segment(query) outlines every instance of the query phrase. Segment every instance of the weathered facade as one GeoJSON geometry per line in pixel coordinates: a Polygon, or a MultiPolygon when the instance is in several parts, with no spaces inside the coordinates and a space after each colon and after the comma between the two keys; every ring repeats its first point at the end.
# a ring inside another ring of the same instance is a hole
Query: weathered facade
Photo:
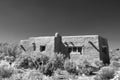
{"type": "Polygon", "coordinates": [[[74,60],[80,60],[89,59],[87,60],[91,61],[95,59],[99,59],[103,61],[105,63],[110,63],[109,58],[109,52],[108,43],[106,39],[98,35],[93,35],[77,36],[61,36],[57,33],[56,32],[55,36],[41,37],[34,37],[30,38],[27,40],[22,40],[20,41],[21,47],[22,47],[24,51],[34,51],[39,52],[43,54],[45,54],[49,56],[54,56],[54,53],[61,53],[65,55],[65,56],[74,60]]]}

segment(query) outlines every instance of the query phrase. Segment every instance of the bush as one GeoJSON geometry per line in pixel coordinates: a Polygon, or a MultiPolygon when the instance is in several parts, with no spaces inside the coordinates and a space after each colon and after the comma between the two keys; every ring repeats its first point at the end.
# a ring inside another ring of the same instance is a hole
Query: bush
{"type": "Polygon", "coordinates": [[[120,80],[120,72],[118,72],[120,71],[116,72],[114,78],[110,80],[120,80]]]}
{"type": "Polygon", "coordinates": [[[82,64],[84,67],[88,67],[91,66],[91,63],[87,61],[89,60],[84,60],[82,63],[82,64]]]}
{"type": "Polygon", "coordinates": [[[48,64],[43,65],[39,68],[41,73],[46,74],[44,75],[49,75],[49,76],[53,75],[54,71],[58,69],[63,69],[64,67],[64,60],[63,55],[59,54],[56,54],[55,56],[50,59],[49,60],[47,63],[48,64]]]}
{"type": "MultiPolygon", "coordinates": [[[[116,79],[120,80],[120,72],[119,74],[115,76],[116,80],[118,80],[116,79]]],[[[114,80],[115,80],[115,79],[114,78],[114,80]]]]}
{"type": "Polygon", "coordinates": [[[19,56],[22,52],[22,51],[18,44],[15,43],[15,44],[1,43],[0,46],[0,51],[1,55],[0,53],[0,59],[4,59],[6,56],[13,57],[13,62],[18,56],[19,58],[19,56]]]}
{"type": "Polygon", "coordinates": [[[102,68],[101,68],[100,72],[96,75],[94,79],[97,80],[108,80],[113,78],[114,77],[115,71],[112,67],[104,67],[102,68]]]}
{"type": "Polygon", "coordinates": [[[14,43],[10,45],[9,46],[8,51],[8,55],[11,56],[15,57],[13,58],[18,58],[22,52],[22,50],[19,45],[20,44],[14,43]]]}
{"type": "Polygon", "coordinates": [[[28,57],[24,59],[23,59],[18,66],[20,68],[29,69],[27,68],[33,69],[35,66],[33,60],[32,62],[32,58],[28,57]]]}
{"type": "Polygon", "coordinates": [[[96,68],[91,65],[90,62],[89,62],[86,60],[84,61],[78,65],[78,74],[81,75],[83,74],[88,75],[92,75],[93,73],[96,69],[96,68]]]}
{"type": "Polygon", "coordinates": [[[0,77],[4,78],[8,78],[11,77],[12,73],[13,75],[14,69],[13,67],[10,67],[9,63],[5,62],[1,62],[0,67],[0,77]]]}
{"type": "Polygon", "coordinates": [[[111,61],[119,61],[120,60],[120,56],[112,56],[111,61]]]}
{"type": "Polygon", "coordinates": [[[14,73],[11,77],[6,80],[43,80],[43,74],[42,74],[37,70],[27,70],[23,72],[23,70],[21,74],[21,71],[19,72],[14,73]]]}
{"type": "Polygon", "coordinates": [[[92,75],[94,70],[93,71],[93,67],[82,67],[81,72],[80,70],[79,74],[92,75]]]}
{"type": "Polygon", "coordinates": [[[23,80],[43,80],[43,74],[36,70],[30,70],[28,71],[27,71],[23,78],[23,80]]]}
{"type": "Polygon", "coordinates": [[[102,61],[98,60],[97,60],[93,63],[95,63],[96,67],[100,68],[99,69],[103,67],[104,65],[102,61]]]}
{"type": "Polygon", "coordinates": [[[40,71],[42,73],[45,75],[50,76],[52,76],[55,70],[54,64],[51,62],[49,62],[45,65],[41,66],[40,71]]]}
{"type": "Polygon", "coordinates": [[[112,61],[110,65],[112,67],[116,69],[119,69],[120,67],[120,62],[116,61],[112,61]]]}
{"type": "Polygon", "coordinates": [[[57,54],[48,61],[51,62],[54,64],[55,70],[58,69],[63,69],[64,67],[64,62],[65,60],[63,55],[61,54],[59,54],[55,53],[57,54]]]}
{"type": "Polygon", "coordinates": [[[46,65],[49,61],[49,57],[45,55],[41,55],[40,57],[35,59],[35,65],[37,70],[39,68],[40,70],[41,66],[46,65]]]}
{"type": "Polygon", "coordinates": [[[76,66],[75,62],[69,61],[71,60],[66,60],[64,64],[64,66],[65,70],[69,72],[71,74],[77,74],[76,66]]]}
{"type": "Polygon", "coordinates": [[[57,69],[54,74],[54,78],[53,76],[54,80],[62,80],[60,79],[64,80],[67,80],[69,77],[69,73],[65,70],[63,70],[57,69]]]}
{"type": "Polygon", "coordinates": [[[12,64],[14,62],[15,58],[12,56],[6,56],[4,57],[7,62],[9,62],[9,64],[12,64]]]}
{"type": "Polygon", "coordinates": [[[28,69],[28,68],[33,69],[38,69],[42,67],[40,66],[47,64],[49,59],[49,57],[45,55],[38,53],[40,54],[33,52],[29,52],[31,53],[27,53],[21,54],[21,55],[16,61],[17,68],[21,68],[28,69]]]}

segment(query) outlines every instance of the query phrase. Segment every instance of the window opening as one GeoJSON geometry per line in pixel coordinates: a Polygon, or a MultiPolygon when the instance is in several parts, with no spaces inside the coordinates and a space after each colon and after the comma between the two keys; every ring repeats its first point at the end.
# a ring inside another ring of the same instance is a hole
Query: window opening
{"type": "Polygon", "coordinates": [[[68,52],[69,54],[72,50],[72,47],[68,47],[68,52]]]}
{"type": "Polygon", "coordinates": [[[33,44],[33,49],[35,52],[36,48],[36,44],[35,43],[31,43],[33,44]]]}
{"type": "Polygon", "coordinates": [[[45,50],[46,47],[45,46],[40,46],[40,52],[46,51],[45,50]]]}
{"type": "Polygon", "coordinates": [[[77,52],[77,47],[73,47],[73,52],[77,52]]]}
{"type": "Polygon", "coordinates": [[[78,53],[79,51],[81,55],[82,53],[82,47],[78,47],[78,53]]]}

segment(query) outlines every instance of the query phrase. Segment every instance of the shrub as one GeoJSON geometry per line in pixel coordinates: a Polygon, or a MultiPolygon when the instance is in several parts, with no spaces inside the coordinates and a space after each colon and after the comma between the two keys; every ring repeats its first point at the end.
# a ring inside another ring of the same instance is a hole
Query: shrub
{"type": "Polygon", "coordinates": [[[114,78],[110,80],[120,80],[120,72],[118,72],[120,71],[116,72],[114,78]]]}
{"type": "Polygon", "coordinates": [[[101,68],[100,72],[96,75],[94,79],[97,80],[108,80],[113,78],[114,77],[115,71],[112,67],[104,67],[102,68],[101,68]]]}
{"type": "MultiPolygon", "coordinates": [[[[27,70],[23,72],[23,70],[21,74],[21,70],[19,74],[19,72],[16,72],[9,78],[6,80],[43,80],[43,74],[42,74],[37,70],[27,70]]],[[[17,69],[17,71],[18,71],[18,70],[17,69]]]]}
{"type": "Polygon", "coordinates": [[[112,67],[116,69],[119,69],[120,67],[120,62],[116,61],[112,61],[110,65],[112,67]]]}
{"type": "Polygon", "coordinates": [[[59,54],[56,54],[54,57],[50,58],[48,62],[46,63],[48,64],[43,65],[39,68],[41,73],[46,74],[44,75],[49,75],[49,76],[53,75],[54,71],[58,69],[63,69],[64,67],[64,60],[63,55],[59,54]]]}
{"type": "Polygon", "coordinates": [[[0,46],[0,50],[1,56],[0,54],[0,59],[4,59],[6,56],[13,57],[13,62],[22,52],[22,51],[18,44],[15,43],[15,44],[1,43],[0,46]]]}
{"type": "Polygon", "coordinates": [[[111,61],[119,61],[120,60],[120,56],[112,56],[111,61]]]}
{"type": "Polygon", "coordinates": [[[11,77],[12,73],[13,75],[14,69],[13,67],[10,67],[9,63],[5,62],[1,62],[0,67],[0,77],[4,78],[8,78],[11,77]]]}
{"type": "Polygon", "coordinates": [[[65,70],[63,70],[57,69],[54,74],[54,78],[53,76],[54,80],[62,80],[60,79],[64,80],[67,80],[69,77],[69,73],[65,70]]]}
{"type": "Polygon", "coordinates": [[[33,63],[32,58],[28,57],[27,57],[21,61],[18,66],[19,68],[23,68],[26,69],[31,68],[31,69],[35,67],[34,65],[34,61],[33,63]]]}
{"type": "Polygon", "coordinates": [[[103,67],[104,65],[102,61],[98,60],[97,60],[93,63],[95,63],[96,67],[100,68],[99,69],[103,67]]]}
{"type": "Polygon", "coordinates": [[[91,65],[90,62],[89,62],[86,60],[84,61],[78,65],[78,74],[81,75],[83,74],[88,75],[92,75],[93,73],[96,69],[96,68],[91,65]]]}
{"type": "MultiPolygon", "coordinates": [[[[118,80],[120,80],[120,73],[114,77],[118,78],[116,80],[118,79],[118,80]]],[[[114,80],[115,80],[115,79],[114,80]]]]}
{"type": "Polygon", "coordinates": [[[11,44],[5,43],[0,43],[0,53],[6,53],[7,55],[8,51],[8,46],[11,44]]]}
{"type": "Polygon", "coordinates": [[[36,70],[30,70],[28,71],[27,71],[23,78],[23,80],[43,80],[43,74],[36,70]]]}
{"type": "Polygon", "coordinates": [[[21,55],[16,61],[17,68],[22,68],[26,69],[30,68],[31,69],[35,68],[36,69],[41,68],[41,66],[47,64],[49,59],[49,57],[45,55],[39,53],[39,54],[35,52],[29,52],[31,53],[27,53],[21,54],[21,55]]]}
{"type": "Polygon", "coordinates": [[[22,52],[21,48],[20,48],[19,44],[15,43],[11,44],[10,44],[8,48],[8,54],[9,56],[13,56],[15,58],[19,57],[19,56],[22,52]]]}
{"type": "Polygon", "coordinates": [[[5,56],[5,60],[11,64],[14,62],[14,57],[12,56],[5,56]]]}
{"type": "Polygon", "coordinates": [[[79,75],[85,74],[86,75],[92,75],[94,71],[94,67],[90,66],[89,67],[85,67],[82,65],[83,66],[79,65],[78,67],[78,71],[77,69],[79,75]]]}
{"type": "Polygon", "coordinates": [[[35,60],[35,63],[36,69],[41,68],[41,66],[46,65],[49,61],[49,57],[45,55],[41,55],[38,59],[38,56],[35,60]]]}
{"type": "Polygon", "coordinates": [[[93,73],[93,68],[91,67],[83,67],[81,71],[82,71],[82,74],[88,75],[92,75],[93,74],[92,71],[93,73]]]}
{"type": "Polygon", "coordinates": [[[21,74],[14,74],[9,78],[6,80],[23,80],[23,75],[21,74]]]}
{"type": "Polygon", "coordinates": [[[8,55],[8,51],[9,45],[8,43],[0,43],[0,60],[4,59],[4,57],[8,55]]]}
{"type": "Polygon", "coordinates": [[[53,75],[53,74],[55,70],[54,63],[53,62],[48,62],[46,65],[42,65],[40,68],[40,72],[48,76],[49,74],[49,76],[53,75]]]}
{"type": "Polygon", "coordinates": [[[72,73],[73,74],[77,74],[76,66],[75,62],[69,61],[71,60],[66,60],[64,64],[64,66],[65,70],[69,72],[71,74],[72,73]]]}
{"type": "Polygon", "coordinates": [[[54,64],[55,70],[58,69],[63,69],[64,67],[64,56],[63,55],[59,53],[60,54],[55,53],[57,54],[48,61],[51,62],[54,64]]]}
{"type": "Polygon", "coordinates": [[[85,59],[82,63],[82,64],[84,67],[88,67],[92,65],[90,64],[92,63],[88,62],[89,61],[85,59]]]}
{"type": "Polygon", "coordinates": [[[28,80],[27,75],[26,77],[27,73],[28,72],[32,70],[19,69],[16,69],[15,67],[14,72],[11,76],[10,78],[6,78],[5,80],[28,80]]]}

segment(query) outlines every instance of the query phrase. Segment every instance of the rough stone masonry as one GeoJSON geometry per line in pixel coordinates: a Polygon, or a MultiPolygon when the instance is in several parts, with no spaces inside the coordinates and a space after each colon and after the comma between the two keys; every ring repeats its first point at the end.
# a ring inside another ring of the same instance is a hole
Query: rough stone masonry
{"type": "Polygon", "coordinates": [[[21,47],[23,50],[24,51],[35,51],[52,57],[53,55],[54,57],[55,53],[60,53],[73,60],[83,60],[88,59],[86,60],[92,61],[98,59],[103,61],[103,63],[108,64],[110,63],[109,54],[109,49],[107,39],[104,38],[98,35],[90,35],[74,36],[62,36],[58,33],[56,33],[55,36],[50,36],[36,37],[32,37],[27,40],[21,40],[20,43],[21,47]]]}

